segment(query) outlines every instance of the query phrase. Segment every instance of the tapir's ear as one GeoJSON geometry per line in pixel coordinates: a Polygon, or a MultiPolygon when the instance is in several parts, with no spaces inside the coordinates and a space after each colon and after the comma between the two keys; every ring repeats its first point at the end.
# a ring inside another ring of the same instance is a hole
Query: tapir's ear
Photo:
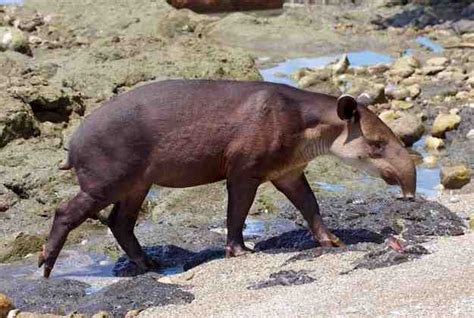
{"type": "Polygon", "coordinates": [[[343,120],[351,121],[351,120],[355,119],[357,112],[357,102],[352,96],[348,95],[341,95],[337,100],[337,113],[339,117],[343,120]]]}

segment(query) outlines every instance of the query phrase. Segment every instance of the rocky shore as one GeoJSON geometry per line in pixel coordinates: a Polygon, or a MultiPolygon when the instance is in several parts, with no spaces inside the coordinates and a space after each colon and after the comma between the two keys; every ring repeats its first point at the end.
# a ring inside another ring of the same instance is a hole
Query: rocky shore
{"type": "MultiPolygon", "coordinates": [[[[287,6],[279,10],[224,13],[207,15],[173,8],[164,1],[129,0],[84,2],[28,0],[22,5],[0,5],[0,263],[0,318],[14,308],[9,317],[33,317],[25,312],[65,315],[74,312],[97,317],[132,315],[156,316],[191,315],[199,311],[206,315],[231,315],[233,305],[241,316],[271,313],[257,302],[273,304],[284,313],[331,315],[330,311],[310,310],[303,301],[312,293],[320,305],[330,304],[336,313],[362,315],[393,314],[387,300],[377,303],[378,309],[364,309],[364,298],[357,296],[360,305],[337,307],[332,299],[320,296],[322,287],[335,292],[360,283],[381,284],[401,274],[423,282],[427,293],[450,287],[447,278],[427,286],[432,271],[423,274],[422,268],[432,267],[449,276],[448,267],[460,267],[452,275],[453,284],[459,284],[446,307],[431,305],[436,299],[419,296],[420,308],[396,309],[395,313],[436,313],[439,308],[468,315],[474,307],[472,277],[468,259],[473,257],[471,229],[474,225],[474,184],[471,180],[474,163],[474,6],[467,1],[356,1],[329,1],[329,5],[287,6]],[[149,253],[161,259],[164,270],[132,279],[112,277],[127,271],[128,262],[106,227],[98,221],[88,221],[70,235],[66,255],[60,260],[58,277],[45,283],[35,267],[36,254],[46,238],[56,206],[78,190],[73,172],[59,172],[58,167],[66,157],[69,136],[83,119],[106,99],[150,81],[172,78],[273,80],[309,90],[339,95],[343,93],[358,95],[410,147],[419,170],[419,189],[428,189],[413,203],[394,200],[394,189],[329,158],[318,158],[306,171],[328,225],[349,244],[346,250],[323,250],[314,246],[297,211],[270,185],[261,186],[245,234],[258,252],[238,260],[221,260],[223,253],[226,197],[224,183],[187,189],[153,188],[143,208],[136,234],[149,253]],[[293,292],[302,298],[293,304],[276,305],[293,292]],[[212,304],[225,284],[232,285],[221,300],[212,304]],[[395,252],[391,243],[394,238],[404,246],[404,253],[395,252]],[[347,286],[332,290],[332,281],[347,286]]],[[[406,289],[392,287],[409,294],[410,281],[405,281],[406,289]]]]}

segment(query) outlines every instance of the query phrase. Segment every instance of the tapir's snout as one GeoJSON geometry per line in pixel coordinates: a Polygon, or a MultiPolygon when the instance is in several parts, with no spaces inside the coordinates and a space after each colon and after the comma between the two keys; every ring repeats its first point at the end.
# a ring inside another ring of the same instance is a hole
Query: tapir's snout
{"type": "Polygon", "coordinates": [[[403,195],[402,199],[411,200],[415,199],[416,189],[416,167],[407,150],[400,146],[400,148],[394,150],[395,155],[389,157],[385,159],[389,165],[384,165],[384,169],[381,169],[380,176],[387,184],[394,185],[399,185],[403,195]]]}

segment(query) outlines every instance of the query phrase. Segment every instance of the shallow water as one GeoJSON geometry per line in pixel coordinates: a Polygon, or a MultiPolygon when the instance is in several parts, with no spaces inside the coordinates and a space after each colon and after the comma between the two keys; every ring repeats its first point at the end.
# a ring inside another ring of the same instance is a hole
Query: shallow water
{"type": "Polygon", "coordinates": [[[442,46],[434,42],[430,39],[428,37],[422,36],[420,36],[415,39],[415,42],[433,52],[434,53],[441,53],[444,49],[442,46]]]}
{"type": "MultiPolygon", "coordinates": [[[[314,68],[323,67],[332,62],[336,61],[342,57],[342,55],[335,55],[333,56],[326,56],[310,58],[308,57],[289,59],[270,68],[261,69],[260,72],[265,81],[293,85],[297,84],[288,76],[292,73],[302,68],[314,68]],[[285,74],[286,76],[280,76],[285,74]]],[[[348,52],[347,55],[351,66],[364,66],[381,63],[390,63],[394,59],[389,55],[368,51],[361,51],[357,52],[348,52]]]]}
{"type": "Polygon", "coordinates": [[[15,5],[21,4],[25,1],[21,0],[0,0],[0,5],[11,4],[17,4],[15,5]]]}

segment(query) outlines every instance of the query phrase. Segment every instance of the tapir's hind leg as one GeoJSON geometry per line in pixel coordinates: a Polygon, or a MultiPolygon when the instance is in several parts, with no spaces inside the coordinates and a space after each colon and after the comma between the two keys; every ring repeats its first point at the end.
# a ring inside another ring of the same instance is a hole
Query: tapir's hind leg
{"type": "Polygon", "coordinates": [[[257,180],[249,178],[239,178],[239,180],[233,180],[231,179],[227,181],[228,198],[227,219],[227,241],[225,251],[226,258],[241,255],[252,250],[245,247],[243,237],[243,227],[249,210],[254,200],[259,183],[257,180]]]}
{"type": "Polygon", "coordinates": [[[304,174],[302,171],[297,171],[272,182],[276,187],[280,191],[285,195],[302,214],[312,232],[314,237],[321,245],[326,247],[335,246],[344,246],[344,243],[340,239],[330,232],[329,232],[324,224],[321,216],[319,212],[319,207],[313,192],[310,187],[304,174]]]}
{"type": "Polygon", "coordinates": [[[134,233],[134,229],[141,206],[148,192],[149,188],[148,187],[129,193],[126,198],[116,203],[108,220],[108,224],[113,234],[121,247],[135,266],[131,266],[126,273],[120,273],[126,276],[134,276],[145,272],[158,265],[148,258],[142,249],[134,233]]]}
{"type": "Polygon", "coordinates": [[[41,267],[44,263],[44,277],[49,277],[59,254],[65,242],[70,231],[77,227],[89,217],[96,215],[97,213],[107,205],[100,201],[95,199],[86,193],[81,191],[72,199],[66,203],[61,204],[55,213],[54,219],[47,243],[40,255],[38,263],[41,267]]]}

